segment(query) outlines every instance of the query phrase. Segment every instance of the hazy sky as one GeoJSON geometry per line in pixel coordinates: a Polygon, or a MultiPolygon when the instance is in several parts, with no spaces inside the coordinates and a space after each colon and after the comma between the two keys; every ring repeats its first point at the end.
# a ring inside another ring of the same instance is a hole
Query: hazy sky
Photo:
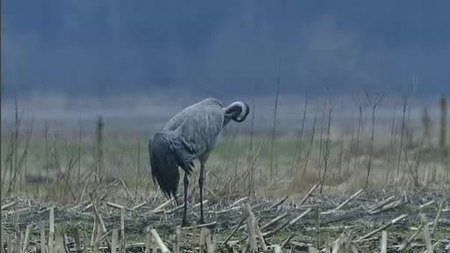
{"type": "Polygon", "coordinates": [[[274,94],[278,72],[281,80],[281,92],[323,91],[325,86],[335,93],[351,93],[365,85],[378,90],[395,91],[409,84],[414,75],[417,79],[417,95],[450,93],[450,2],[408,0],[348,1],[248,0],[241,1],[183,0],[135,0],[129,1],[107,0],[2,0],[2,77],[8,93],[14,90],[20,93],[41,92],[61,92],[71,95],[88,95],[151,93],[156,90],[166,89],[211,95],[251,94],[258,83],[258,94],[274,94]]]}

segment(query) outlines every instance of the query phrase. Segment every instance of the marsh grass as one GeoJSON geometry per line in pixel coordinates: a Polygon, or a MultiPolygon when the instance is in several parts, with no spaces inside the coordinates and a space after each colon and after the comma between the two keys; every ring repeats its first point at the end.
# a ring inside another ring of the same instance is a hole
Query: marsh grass
{"type": "MultiPolygon", "coordinates": [[[[297,129],[294,133],[272,132],[268,134],[252,131],[256,126],[255,115],[251,114],[252,128],[251,133],[226,131],[211,154],[206,167],[206,197],[215,199],[254,195],[271,197],[300,195],[319,181],[324,194],[354,191],[364,187],[370,190],[381,189],[387,185],[395,185],[409,189],[431,186],[448,187],[449,158],[441,154],[432,142],[423,143],[422,138],[414,138],[412,145],[405,145],[403,138],[407,128],[415,135],[407,116],[404,102],[401,122],[394,119],[387,121],[389,135],[374,131],[378,118],[374,118],[376,105],[372,103],[372,116],[369,127],[364,127],[363,115],[365,111],[363,105],[354,109],[358,119],[352,118],[350,131],[344,132],[338,130],[334,122],[333,107],[322,111],[324,120],[317,120],[317,114],[310,117],[310,102],[306,102],[303,110],[299,110],[297,129]]],[[[17,104],[13,124],[2,124],[1,159],[2,195],[31,194],[41,198],[63,202],[80,202],[86,200],[92,192],[101,192],[106,186],[120,182],[117,187],[125,187],[130,197],[137,198],[158,190],[151,179],[147,146],[148,135],[114,132],[110,121],[104,120],[100,131],[98,123],[86,124],[79,120],[76,130],[65,134],[54,131],[55,125],[46,122],[44,129],[35,130],[32,122],[25,123],[21,121],[19,106],[17,104]]],[[[193,183],[190,196],[197,198],[197,185],[193,183]]],[[[198,170],[192,176],[196,182],[198,170]]]]}

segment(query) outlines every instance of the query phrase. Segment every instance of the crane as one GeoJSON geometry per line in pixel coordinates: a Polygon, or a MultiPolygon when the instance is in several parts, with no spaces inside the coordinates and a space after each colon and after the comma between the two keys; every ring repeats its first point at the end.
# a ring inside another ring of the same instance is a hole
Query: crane
{"type": "Polygon", "coordinates": [[[184,204],[182,226],[187,226],[188,224],[186,217],[187,209],[187,192],[189,183],[189,179],[194,167],[194,159],[200,161],[200,171],[198,180],[200,191],[200,204],[201,212],[199,224],[204,224],[203,205],[203,195],[204,175],[205,165],[211,152],[215,146],[220,135],[225,126],[227,126],[230,121],[243,122],[246,118],[250,111],[248,104],[241,101],[236,101],[225,107],[221,101],[215,98],[207,98],[185,108],[172,117],[162,129],[154,133],[149,141],[149,152],[152,178],[155,183],[157,183],[164,194],[169,199],[173,197],[178,206],[177,191],[180,176],[179,167],[184,171],[184,204]]]}

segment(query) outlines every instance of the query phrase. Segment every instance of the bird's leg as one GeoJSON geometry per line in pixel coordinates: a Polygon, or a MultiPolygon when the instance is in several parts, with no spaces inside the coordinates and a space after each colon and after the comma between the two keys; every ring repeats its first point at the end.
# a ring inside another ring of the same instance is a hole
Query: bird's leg
{"type": "Polygon", "coordinates": [[[199,224],[204,224],[203,206],[203,195],[204,177],[204,164],[205,163],[201,162],[200,169],[199,177],[199,181],[200,197],[200,208],[201,212],[199,224]]]}
{"type": "Polygon", "coordinates": [[[188,175],[189,174],[185,173],[184,178],[184,209],[183,214],[182,227],[184,227],[189,226],[189,225],[186,218],[187,214],[187,202],[188,186],[189,182],[188,175]]]}

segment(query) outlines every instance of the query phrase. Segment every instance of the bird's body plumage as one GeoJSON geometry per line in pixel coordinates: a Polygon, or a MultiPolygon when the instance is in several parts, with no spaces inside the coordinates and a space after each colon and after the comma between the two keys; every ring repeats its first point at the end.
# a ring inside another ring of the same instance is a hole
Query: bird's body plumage
{"type": "MultiPolygon", "coordinates": [[[[186,173],[190,174],[193,166],[194,159],[200,159],[205,163],[210,151],[215,145],[221,132],[225,116],[223,106],[217,99],[206,99],[187,107],[172,117],[160,132],[155,133],[152,139],[155,149],[168,146],[163,152],[156,151],[160,153],[166,153],[165,159],[172,159],[171,163],[176,164],[182,168],[186,173]],[[167,154],[170,151],[174,153],[174,158],[167,154]]],[[[152,168],[152,177],[157,180],[163,192],[170,197],[176,197],[177,188],[179,179],[179,173],[178,169],[173,169],[163,168],[155,164],[152,168]]],[[[154,160],[161,159],[155,153],[154,160]]]]}
{"type": "MultiPolygon", "coordinates": [[[[225,108],[220,101],[214,98],[208,98],[185,108],[170,119],[161,131],[155,133],[149,143],[149,148],[152,177],[159,185],[162,190],[167,196],[176,198],[178,183],[180,177],[178,167],[184,170],[185,174],[184,185],[185,183],[185,206],[186,204],[186,192],[188,181],[188,175],[190,175],[194,166],[194,159],[200,160],[201,168],[199,182],[202,188],[204,164],[205,164],[211,151],[215,146],[220,135],[224,127],[232,120],[238,122],[242,122],[249,112],[249,106],[241,102],[236,102],[225,108]]],[[[200,193],[202,199],[202,190],[201,188],[200,193]]],[[[185,216],[183,220],[185,223],[185,216]]]]}
{"type": "Polygon", "coordinates": [[[192,154],[196,157],[209,152],[215,145],[218,138],[222,130],[225,117],[223,106],[217,99],[209,98],[187,107],[173,117],[166,125],[163,129],[163,131],[174,131],[183,139],[190,149],[195,153],[192,154]]]}

